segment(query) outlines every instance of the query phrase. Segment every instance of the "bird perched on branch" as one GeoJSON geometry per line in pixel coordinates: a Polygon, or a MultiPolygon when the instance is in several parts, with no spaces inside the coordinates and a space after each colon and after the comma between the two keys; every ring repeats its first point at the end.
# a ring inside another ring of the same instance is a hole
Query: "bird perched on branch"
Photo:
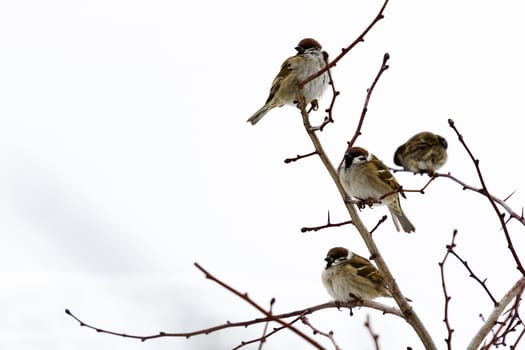
{"type": "Polygon", "coordinates": [[[328,251],[325,261],[327,262],[326,266],[322,273],[322,282],[325,287],[334,300],[342,302],[347,302],[354,299],[371,300],[380,297],[393,297],[387,286],[383,273],[376,268],[369,260],[354,253],[343,247],[334,247],[328,251]]]}
{"type": "Polygon", "coordinates": [[[267,112],[276,107],[281,107],[287,104],[291,105],[297,103],[300,97],[304,96],[306,103],[311,103],[313,109],[317,109],[318,104],[318,100],[326,88],[329,80],[326,72],[320,76],[309,82],[301,89],[297,85],[310,76],[325,67],[325,62],[324,55],[328,55],[322,49],[321,45],[315,40],[311,38],[305,38],[295,47],[297,54],[286,59],[282,64],[279,72],[273,81],[270,92],[265,104],[247,120],[253,125],[257,123],[267,112]]]}
{"type": "Polygon", "coordinates": [[[416,173],[426,173],[432,176],[436,170],[440,168],[447,160],[447,150],[448,144],[445,138],[439,135],[428,132],[420,132],[412,137],[402,145],[398,147],[394,155],[394,163],[399,166],[401,166],[406,170],[416,173]]]}
{"type": "Polygon", "coordinates": [[[400,205],[399,193],[406,199],[401,187],[389,170],[379,159],[365,149],[360,147],[349,147],[346,152],[338,168],[339,178],[343,187],[349,196],[351,196],[358,200],[371,206],[374,204],[386,204],[390,212],[397,231],[400,231],[400,226],[407,233],[414,232],[415,228],[404,213],[400,205]]]}

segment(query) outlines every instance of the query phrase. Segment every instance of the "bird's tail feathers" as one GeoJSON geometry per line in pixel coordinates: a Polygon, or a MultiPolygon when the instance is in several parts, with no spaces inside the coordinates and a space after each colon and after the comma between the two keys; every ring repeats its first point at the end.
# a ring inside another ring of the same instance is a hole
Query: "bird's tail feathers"
{"type": "Polygon", "coordinates": [[[415,232],[415,228],[413,225],[406,216],[402,210],[400,206],[394,207],[394,205],[389,205],[388,207],[389,209],[397,231],[399,232],[400,230],[400,225],[403,230],[403,231],[408,233],[415,232]]]}
{"type": "Polygon", "coordinates": [[[254,125],[262,119],[265,115],[272,107],[266,104],[262,107],[250,117],[247,121],[253,125],[254,125]]]}

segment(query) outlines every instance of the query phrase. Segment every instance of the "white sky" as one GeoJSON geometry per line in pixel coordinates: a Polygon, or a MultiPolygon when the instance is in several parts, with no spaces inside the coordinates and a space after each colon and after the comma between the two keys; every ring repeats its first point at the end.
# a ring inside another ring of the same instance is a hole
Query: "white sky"
{"type": "MultiPolygon", "coordinates": [[[[263,306],[276,296],[275,312],[291,311],[330,300],[319,279],[327,249],[341,244],[367,257],[366,249],[352,226],[302,235],[299,228],[324,224],[329,209],[334,222],[348,220],[334,185],[318,159],[311,158],[285,166],[283,159],[312,151],[298,112],[288,106],[271,112],[254,128],[244,121],[264,103],[273,77],[301,38],[315,37],[333,58],[365,28],[381,6],[383,1],[314,2],[310,1],[203,1],[195,2],[106,0],[102,1],[4,1],[0,3],[0,238],[0,348],[13,350],[40,349],[228,349],[261,334],[260,328],[234,330],[189,339],[162,339],[144,343],[100,334],[81,328],[62,311],[68,307],[85,321],[104,328],[136,334],[191,330],[260,316],[256,311],[208,280],[192,264],[196,261],[230,285],[247,292],[263,306]]],[[[394,149],[417,131],[430,130],[445,136],[449,142],[449,162],[441,169],[477,186],[474,168],[446,122],[453,117],[482,166],[489,188],[501,199],[516,190],[509,203],[519,213],[524,202],[523,169],[523,84],[525,80],[522,2],[449,1],[429,2],[407,0],[391,2],[376,27],[332,72],[340,94],[334,111],[336,122],[320,135],[332,162],[338,163],[358,119],[366,91],[378,69],[384,52],[391,53],[390,67],[376,88],[359,142],[391,166],[394,149]]],[[[495,216],[487,200],[443,179],[433,184],[424,195],[412,194],[401,204],[418,231],[412,235],[396,232],[390,219],[375,233],[376,241],[401,286],[440,347],[444,346],[443,302],[438,265],[455,228],[459,229],[458,250],[500,298],[518,277],[495,216]]],[[[383,348],[422,348],[404,321],[361,308],[354,317],[331,309],[310,317],[321,330],[334,330],[343,349],[370,349],[373,345],[362,324],[369,313],[383,348]]],[[[477,315],[491,312],[490,300],[453,258],[446,267],[455,347],[463,349],[481,323],[477,315]]],[[[284,331],[269,340],[264,349],[306,348],[304,341],[284,331]]],[[[387,210],[381,207],[361,212],[364,222],[372,227],[387,210]]],[[[405,188],[419,188],[426,181],[424,177],[396,174],[405,188]]],[[[523,227],[510,224],[519,254],[524,255],[523,227]]],[[[312,121],[322,121],[323,113],[312,114],[312,121]]]]}

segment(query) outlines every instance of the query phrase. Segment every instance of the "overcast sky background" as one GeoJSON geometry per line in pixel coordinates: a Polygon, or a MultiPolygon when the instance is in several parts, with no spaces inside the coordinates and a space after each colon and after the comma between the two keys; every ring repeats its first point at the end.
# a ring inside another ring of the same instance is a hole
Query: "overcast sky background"
{"type": "MultiPolygon", "coordinates": [[[[348,219],[336,188],[315,156],[286,166],[283,159],[313,151],[298,112],[289,106],[271,112],[255,127],[245,121],[265,101],[271,83],[283,60],[296,52],[292,49],[303,37],[315,37],[333,57],[357,37],[377,13],[383,1],[204,1],[94,1],[1,1],[0,6],[0,272],[0,348],[13,350],[108,349],[228,349],[260,335],[262,328],[237,329],[189,339],[164,338],[146,343],[104,335],[80,327],[63,313],[67,307],[88,323],[111,330],[143,335],[166,331],[188,331],[261,316],[242,301],[208,280],[193,265],[194,261],[265,306],[275,296],[275,313],[296,310],[330,300],[319,279],[327,249],[342,244],[365,257],[369,254],[352,226],[305,234],[299,228],[324,224],[328,209],[334,222],[348,219]]],[[[522,2],[445,1],[434,2],[390,1],[383,20],[332,70],[339,95],[334,111],[336,122],[319,135],[334,165],[340,161],[360,114],[366,90],[374,78],[385,52],[391,54],[390,67],[375,89],[359,143],[390,165],[396,147],[417,132],[430,129],[449,140],[449,160],[442,170],[478,186],[475,169],[446,121],[452,117],[478,159],[490,190],[501,199],[516,191],[508,202],[518,213],[525,201],[523,179],[523,84],[525,80],[522,2]]],[[[402,207],[418,231],[414,234],[397,233],[390,218],[375,233],[376,241],[402,289],[440,347],[444,347],[443,300],[438,266],[454,229],[458,229],[457,249],[499,299],[519,277],[488,200],[440,178],[423,194],[409,194],[402,207]]],[[[309,319],[323,331],[333,330],[342,349],[370,349],[374,346],[362,323],[367,313],[384,349],[421,348],[419,341],[404,321],[366,309],[355,310],[355,317],[333,309],[315,313],[309,319]]],[[[455,260],[446,265],[455,347],[464,348],[491,309],[491,301],[455,260]]],[[[286,331],[270,339],[264,349],[305,349],[308,344],[286,331]]],[[[397,179],[406,188],[421,188],[427,178],[398,172],[397,179]]],[[[387,210],[381,207],[362,211],[363,221],[371,228],[387,210]]],[[[517,250],[524,256],[525,239],[521,225],[510,223],[517,250]]],[[[311,115],[312,123],[321,122],[330,94],[324,97],[320,111],[311,115]]]]}

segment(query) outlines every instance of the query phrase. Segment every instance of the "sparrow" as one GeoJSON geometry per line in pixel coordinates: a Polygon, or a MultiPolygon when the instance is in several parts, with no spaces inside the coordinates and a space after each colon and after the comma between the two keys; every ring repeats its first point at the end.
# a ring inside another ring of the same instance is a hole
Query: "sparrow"
{"type": "Polygon", "coordinates": [[[380,297],[393,297],[386,283],[383,273],[376,268],[369,260],[354,253],[343,247],[334,247],[329,250],[325,259],[327,264],[322,273],[322,282],[328,292],[335,301],[346,302],[357,299],[370,300],[380,297]]]}
{"type": "Polygon", "coordinates": [[[346,152],[338,168],[338,172],[340,181],[347,194],[358,200],[370,205],[374,204],[386,204],[390,212],[397,231],[400,231],[400,226],[407,233],[414,232],[415,228],[404,213],[400,205],[399,193],[406,198],[400,185],[385,165],[376,157],[365,149],[360,147],[349,147],[346,152]]]}
{"type": "Polygon", "coordinates": [[[279,72],[273,81],[270,92],[265,104],[246,121],[254,125],[268,112],[275,107],[281,107],[286,104],[291,105],[296,104],[299,100],[299,96],[304,96],[306,103],[311,103],[313,110],[317,109],[318,101],[328,84],[328,74],[325,72],[320,76],[309,82],[300,90],[297,85],[311,75],[319,71],[325,67],[325,58],[327,54],[316,40],[309,38],[302,39],[294,50],[297,50],[297,54],[286,59],[282,64],[279,72]]]}
{"type": "Polygon", "coordinates": [[[414,173],[426,173],[432,176],[436,170],[440,168],[447,160],[447,150],[448,144],[445,138],[439,135],[428,132],[420,132],[412,137],[405,143],[398,147],[394,155],[394,163],[399,166],[414,173]]]}

